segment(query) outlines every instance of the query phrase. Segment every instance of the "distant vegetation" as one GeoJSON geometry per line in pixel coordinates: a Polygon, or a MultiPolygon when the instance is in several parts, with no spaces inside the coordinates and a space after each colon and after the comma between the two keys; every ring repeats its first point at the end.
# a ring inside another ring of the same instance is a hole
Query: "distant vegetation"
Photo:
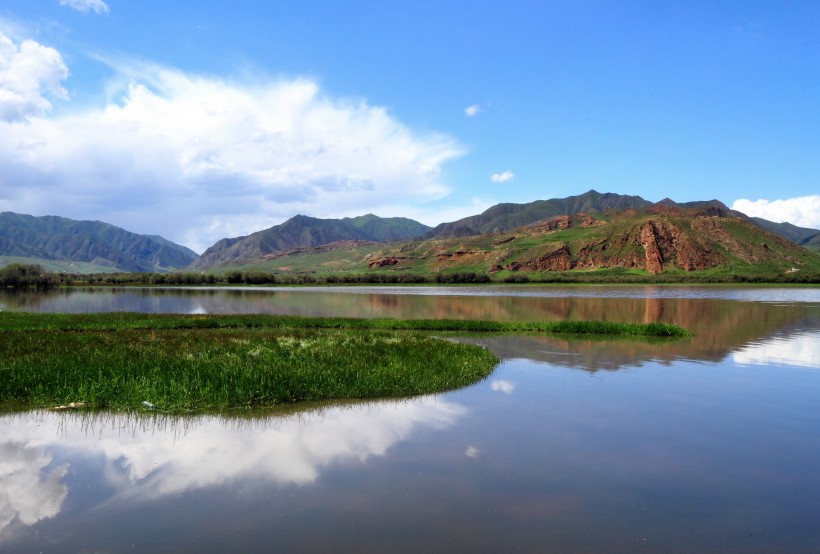
{"type": "Polygon", "coordinates": [[[804,271],[786,273],[773,269],[761,268],[758,272],[740,271],[735,272],[728,268],[717,270],[694,272],[670,272],[654,275],[641,271],[614,268],[590,271],[501,272],[494,274],[471,271],[446,271],[434,274],[426,274],[387,270],[358,273],[349,271],[336,273],[279,273],[257,270],[238,271],[234,270],[219,274],[179,273],[109,273],[75,274],[50,272],[35,264],[12,264],[0,269],[0,289],[49,289],[62,286],[217,286],[241,285],[260,286],[323,285],[369,285],[456,284],[598,284],[612,283],[653,284],[675,283],[690,284],[713,283],[757,283],[810,284],[820,283],[820,271],[804,271]]]}
{"type": "Polygon", "coordinates": [[[38,265],[11,264],[0,269],[0,288],[5,288],[26,289],[30,288],[43,289],[49,289],[58,286],[60,280],[57,275],[45,271],[38,265]]]}

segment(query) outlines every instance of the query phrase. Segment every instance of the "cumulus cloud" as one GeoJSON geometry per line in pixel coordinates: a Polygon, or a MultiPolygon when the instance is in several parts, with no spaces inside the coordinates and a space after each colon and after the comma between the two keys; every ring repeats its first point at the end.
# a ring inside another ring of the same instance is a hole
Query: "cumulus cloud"
{"type": "Polygon", "coordinates": [[[68,7],[84,13],[87,12],[92,11],[96,13],[109,13],[109,6],[102,0],[60,0],[60,5],[68,7]]]}
{"type": "Polygon", "coordinates": [[[61,84],[68,76],[68,70],[59,52],[52,48],[44,46],[32,40],[25,40],[18,46],[8,37],[0,31],[0,122],[14,122],[45,115],[53,106],[46,97],[68,100],[68,94],[61,84]]]}
{"type": "Polygon", "coordinates": [[[801,227],[820,228],[820,195],[810,195],[796,198],[774,200],[760,199],[754,201],[746,199],[738,199],[731,205],[733,209],[754,217],[758,217],[776,222],[787,222],[801,227]]]}
{"type": "Polygon", "coordinates": [[[465,115],[468,117],[473,117],[475,116],[482,111],[480,105],[478,104],[473,104],[464,109],[465,115]]]}
{"type": "Polygon", "coordinates": [[[491,175],[492,182],[497,183],[503,183],[511,181],[515,178],[515,174],[512,171],[508,170],[501,173],[495,173],[491,175]]]}
{"type": "MultiPolygon", "coordinates": [[[[250,233],[274,225],[298,213],[331,218],[347,211],[380,213],[379,207],[398,204],[421,205],[446,196],[450,191],[440,180],[441,165],[463,154],[462,147],[446,135],[416,133],[383,109],[361,99],[335,98],[323,93],[318,83],[310,79],[281,79],[250,83],[190,74],[150,64],[112,64],[118,73],[118,85],[111,85],[108,103],[97,108],[61,117],[45,118],[46,106],[28,109],[28,121],[7,117],[0,125],[0,210],[106,221],[135,232],[159,234],[200,251],[222,238],[250,233]]],[[[35,81],[49,84],[52,94],[62,91],[51,73],[52,79],[35,81]]]]}

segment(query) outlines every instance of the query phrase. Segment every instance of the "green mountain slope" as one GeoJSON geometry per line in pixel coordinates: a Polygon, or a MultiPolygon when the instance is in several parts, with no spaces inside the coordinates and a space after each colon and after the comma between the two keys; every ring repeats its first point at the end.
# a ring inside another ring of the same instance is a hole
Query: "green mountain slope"
{"type": "Polygon", "coordinates": [[[820,232],[819,232],[804,239],[800,242],[800,245],[812,251],[820,253],[820,232]]]}
{"type": "Polygon", "coordinates": [[[192,269],[203,270],[230,265],[241,265],[277,253],[294,249],[316,247],[342,241],[392,242],[398,240],[408,240],[428,232],[429,228],[417,222],[404,218],[382,218],[369,214],[355,218],[335,219],[321,219],[298,215],[277,226],[242,237],[221,240],[207,250],[191,265],[192,269]]]}
{"type": "Polygon", "coordinates": [[[784,237],[798,244],[802,244],[805,242],[811,242],[813,236],[820,234],[820,230],[808,228],[799,227],[787,222],[777,223],[753,216],[751,220],[761,227],[769,231],[784,237]]]}
{"type": "Polygon", "coordinates": [[[449,223],[444,223],[434,228],[428,236],[430,238],[447,238],[501,232],[562,215],[569,215],[581,212],[592,213],[615,209],[645,208],[653,204],[638,196],[621,195],[612,193],[600,193],[592,189],[584,194],[560,199],[540,200],[524,204],[503,203],[493,206],[481,214],[449,223]]]}
{"type": "Polygon", "coordinates": [[[710,202],[689,204],[687,208],[666,201],[641,210],[613,209],[591,215],[583,213],[560,216],[500,233],[421,240],[390,245],[351,242],[291,250],[222,269],[260,270],[284,274],[346,275],[389,274],[397,277],[418,275],[429,277],[474,273],[503,280],[525,275],[532,279],[550,279],[549,274],[580,273],[616,276],[625,274],[648,275],[699,275],[720,280],[741,276],[770,279],[792,273],[815,278],[820,274],[820,256],[756,225],[747,218],[736,217],[710,202]]]}
{"type": "Polygon", "coordinates": [[[36,217],[4,211],[0,216],[0,257],[30,258],[61,262],[80,262],[106,268],[111,271],[162,272],[187,267],[197,256],[196,252],[156,236],[139,235],[100,221],[78,221],[55,216],[36,217]]]}
{"type": "Polygon", "coordinates": [[[376,242],[391,242],[411,239],[423,236],[431,231],[431,228],[416,221],[411,219],[398,217],[390,218],[383,218],[370,214],[353,218],[343,218],[342,222],[348,222],[355,227],[366,234],[369,240],[376,242]]]}
{"type": "Polygon", "coordinates": [[[505,275],[520,272],[531,273],[580,270],[591,271],[616,268],[649,273],[717,272],[747,274],[781,274],[793,269],[815,273],[820,272],[820,257],[779,236],[764,230],[744,218],[711,214],[713,206],[683,208],[660,203],[643,210],[610,210],[593,216],[582,213],[559,217],[502,233],[436,239],[384,249],[373,253],[365,259],[371,269],[428,273],[467,271],[505,275]]]}
{"type": "MultiPolygon", "coordinates": [[[[493,206],[481,214],[469,217],[453,222],[440,224],[428,234],[426,238],[440,238],[463,237],[482,234],[503,232],[558,216],[580,213],[595,214],[613,210],[641,210],[651,207],[652,203],[638,196],[621,195],[613,193],[599,193],[593,189],[581,195],[539,201],[523,204],[504,203],[493,206]]],[[[684,209],[696,209],[703,215],[734,217],[750,221],[759,227],[776,234],[797,244],[802,244],[820,230],[797,227],[789,223],[777,223],[755,217],[751,218],[740,212],[733,210],[717,199],[679,203],[666,198],[654,205],[684,209]]],[[[818,249],[814,246],[819,239],[813,239],[805,245],[811,249],[818,249]]]]}

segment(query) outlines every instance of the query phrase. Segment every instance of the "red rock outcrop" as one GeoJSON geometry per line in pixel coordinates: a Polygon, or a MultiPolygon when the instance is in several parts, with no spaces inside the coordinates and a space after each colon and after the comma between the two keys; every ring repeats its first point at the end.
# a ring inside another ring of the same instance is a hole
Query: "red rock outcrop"
{"type": "Polygon", "coordinates": [[[594,218],[585,213],[581,212],[573,215],[564,215],[552,218],[528,227],[531,231],[544,233],[572,228],[585,228],[607,224],[605,222],[594,218]]]}
{"type": "Polygon", "coordinates": [[[651,273],[655,274],[663,272],[663,257],[657,243],[656,231],[652,221],[648,221],[642,226],[640,237],[640,242],[644,249],[645,253],[645,269],[651,273]]]}
{"type": "Polygon", "coordinates": [[[383,267],[392,265],[396,265],[400,262],[397,258],[391,257],[386,257],[388,258],[383,258],[373,261],[368,264],[368,268],[370,269],[378,267],[383,267]]]}
{"type": "Polygon", "coordinates": [[[573,264],[570,252],[566,245],[562,245],[554,250],[536,259],[516,262],[507,265],[506,269],[513,271],[566,271],[572,269],[573,264]]]}

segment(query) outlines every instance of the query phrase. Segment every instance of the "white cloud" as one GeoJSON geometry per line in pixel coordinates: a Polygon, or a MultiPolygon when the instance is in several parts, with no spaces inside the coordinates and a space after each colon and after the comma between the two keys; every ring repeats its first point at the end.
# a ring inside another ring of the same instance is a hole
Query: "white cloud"
{"type": "Polygon", "coordinates": [[[381,108],[360,99],[333,98],[323,93],[313,79],[270,80],[256,83],[240,83],[143,64],[114,64],[119,83],[110,87],[107,105],[80,113],[51,118],[44,117],[46,109],[33,110],[25,125],[19,120],[0,122],[0,210],[106,221],[135,232],[159,234],[201,251],[221,238],[249,233],[274,225],[298,213],[323,217],[351,210],[363,214],[388,204],[421,205],[448,195],[449,189],[440,181],[440,166],[465,152],[452,138],[439,134],[418,135],[381,108]]]}
{"type": "Polygon", "coordinates": [[[68,77],[68,71],[58,51],[27,39],[18,46],[8,37],[0,31],[0,122],[24,121],[28,118],[42,116],[52,109],[52,105],[45,96],[64,100],[69,98],[61,83],[68,77]]]}
{"type": "Polygon", "coordinates": [[[776,222],[787,222],[801,227],[820,228],[820,194],[793,198],[772,200],[760,199],[753,201],[746,199],[738,199],[731,205],[732,209],[742,212],[749,216],[758,217],[776,222]]]}
{"type": "Polygon", "coordinates": [[[499,183],[503,183],[511,181],[515,178],[515,174],[512,171],[508,170],[501,173],[495,173],[491,175],[492,182],[499,183]]]}
{"type": "Polygon", "coordinates": [[[480,453],[480,452],[476,447],[472,446],[468,446],[464,454],[468,457],[473,458],[477,457],[480,453]]]}
{"type": "Polygon", "coordinates": [[[468,117],[473,117],[475,116],[482,111],[481,106],[478,104],[473,104],[464,109],[465,115],[468,117]]]}
{"type": "Polygon", "coordinates": [[[92,11],[96,13],[109,13],[109,6],[102,0],[60,0],[60,6],[66,6],[81,12],[87,12],[92,11]]]}
{"type": "Polygon", "coordinates": [[[515,384],[511,382],[506,380],[496,379],[491,382],[491,389],[494,391],[502,392],[509,395],[515,390],[516,386],[515,384]]]}

